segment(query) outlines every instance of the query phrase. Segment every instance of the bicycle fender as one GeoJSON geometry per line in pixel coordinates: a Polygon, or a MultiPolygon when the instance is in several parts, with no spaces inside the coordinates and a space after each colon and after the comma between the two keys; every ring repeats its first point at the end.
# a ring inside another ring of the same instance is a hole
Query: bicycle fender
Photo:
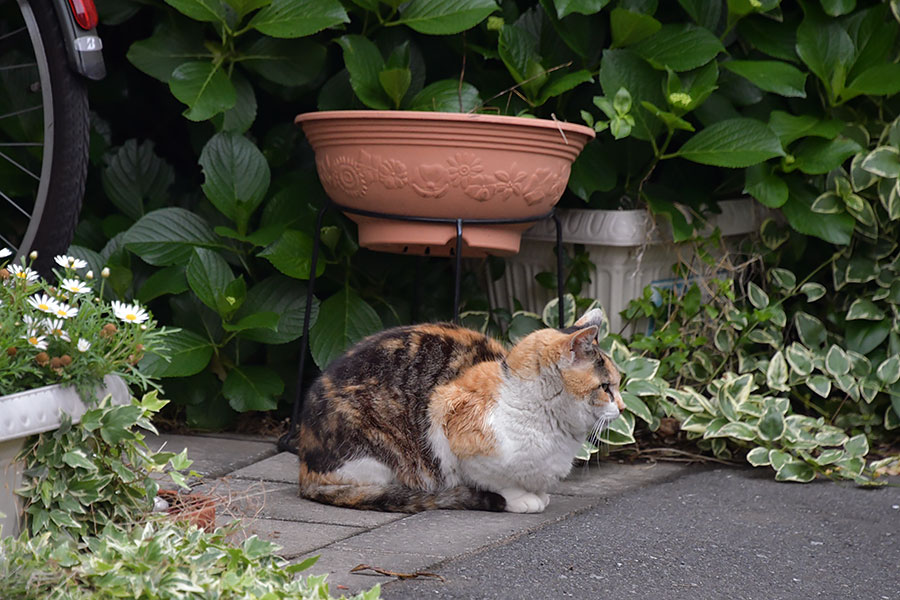
{"type": "Polygon", "coordinates": [[[100,80],[107,74],[102,54],[102,41],[95,28],[87,30],[83,29],[77,24],[68,0],[53,0],[63,35],[69,64],[74,71],[91,80],[100,80]]]}

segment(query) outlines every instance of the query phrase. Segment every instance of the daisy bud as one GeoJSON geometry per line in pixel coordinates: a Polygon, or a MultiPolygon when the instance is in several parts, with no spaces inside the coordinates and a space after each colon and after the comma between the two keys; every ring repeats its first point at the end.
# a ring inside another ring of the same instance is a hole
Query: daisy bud
{"type": "Polygon", "coordinates": [[[65,367],[69,366],[72,362],[72,357],[67,354],[64,355],[60,357],[60,361],[63,367],[65,367]]]}
{"type": "Polygon", "coordinates": [[[52,369],[57,370],[62,368],[62,363],[61,358],[57,357],[53,357],[50,361],[50,366],[52,369]]]}
{"type": "Polygon", "coordinates": [[[104,278],[108,278],[110,275],[110,271],[108,267],[104,267],[101,272],[101,276],[104,278]]]}
{"type": "Polygon", "coordinates": [[[29,254],[29,258],[32,260],[36,260],[38,256],[38,252],[35,250],[34,250],[29,254]]]}
{"type": "Polygon", "coordinates": [[[42,351],[35,356],[35,362],[40,366],[46,366],[50,362],[50,358],[47,353],[42,351]]]}
{"type": "Polygon", "coordinates": [[[85,278],[89,280],[93,280],[94,279],[94,275],[92,270],[90,270],[85,274],[85,278]]]}

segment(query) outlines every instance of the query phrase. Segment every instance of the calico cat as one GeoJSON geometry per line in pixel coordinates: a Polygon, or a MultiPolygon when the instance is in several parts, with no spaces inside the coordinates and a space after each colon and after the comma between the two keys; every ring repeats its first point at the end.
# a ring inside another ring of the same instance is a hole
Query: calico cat
{"type": "Polygon", "coordinates": [[[410,512],[432,509],[470,509],[518,512],[542,512],[548,504],[550,486],[569,473],[575,455],[590,432],[599,433],[601,427],[618,417],[624,407],[618,388],[620,376],[612,361],[596,347],[597,321],[603,314],[597,310],[586,313],[572,328],[560,331],[551,329],[536,330],[507,351],[499,342],[475,331],[449,324],[430,324],[396,327],[364,339],[328,367],[311,388],[303,407],[297,440],[300,496],[318,502],[359,509],[410,512]]]}

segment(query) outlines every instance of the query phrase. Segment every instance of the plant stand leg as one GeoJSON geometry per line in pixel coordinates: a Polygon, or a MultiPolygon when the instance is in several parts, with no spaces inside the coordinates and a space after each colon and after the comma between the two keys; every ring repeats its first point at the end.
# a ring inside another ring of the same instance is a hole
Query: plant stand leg
{"type": "Polygon", "coordinates": [[[459,310],[460,298],[461,278],[462,256],[462,233],[463,219],[459,218],[456,221],[456,236],[455,259],[455,272],[454,293],[453,316],[453,323],[459,324],[459,310]]]}
{"type": "Polygon", "coordinates": [[[561,220],[555,211],[552,216],[555,224],[556,236],[557,272],[558,311],[558,326],[561,330],[564,326],[565,317],[564,312],[564,291],[563,258],[562,229],[561,220]]]}
{"type": "Polygon", "coordinates": [[[288,451],[297,453],[296,441],[295,439],[299,428],[300,414],[303,402],[304,382],[304,375],[309,344],[309,326],[316,282],[316,271],[320,246],[321,229],[324,215],[329,207],[328,203],[319,210],[316,220],[305,309],[301,341],[298,372],[295,395],[289,429],[278,441],[277,446],[280,451],[288,451]]]}

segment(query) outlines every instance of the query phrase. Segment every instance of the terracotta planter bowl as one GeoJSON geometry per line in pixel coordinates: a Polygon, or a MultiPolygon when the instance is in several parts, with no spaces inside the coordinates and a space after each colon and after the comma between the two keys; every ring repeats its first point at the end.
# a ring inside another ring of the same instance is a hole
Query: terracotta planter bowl
{"type": "MultiPolygon", "coordinates": [[[[548,120],[479,114],[391,111],[327,111],[302,114],[296,118],[314,150],[319,177],[330,198],[339,205],[386,214],[425,217],[477,219],[538,219],[549,212],[565,191],[572,163],[595,132],[586,126],[548,120]]],[[[377,251],[450,256],[455,252],[456,224],[406,222],[346,214],[358,224],[360,245],[377,251]]],[[[464,256],[509,255],[518,252],[521,233],[533,223],[493,225],[463,225],[463,252],[464,256]]]]}

